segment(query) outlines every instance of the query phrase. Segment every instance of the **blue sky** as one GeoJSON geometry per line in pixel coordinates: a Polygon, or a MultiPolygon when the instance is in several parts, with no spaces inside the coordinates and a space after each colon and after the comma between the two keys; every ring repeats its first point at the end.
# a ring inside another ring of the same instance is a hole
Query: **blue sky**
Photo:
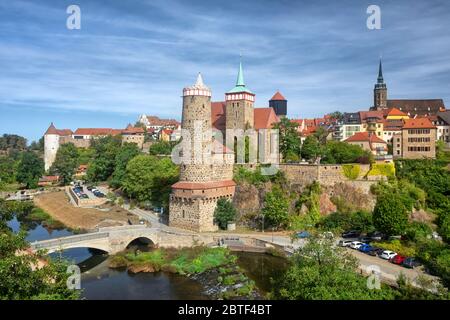
{"type": "Polygon", "coordinates": [[[278,88],[288,100],[288,112],[291,117],[316,117],[335,110],[348,111],[364,110],[372,105],[372,89],[376,78],[378,58],[382,53],[389,98],[443,98],[446,104],[450,104],[450,3],[446,1],[423,1],[391,0],[387,1],[341,0],[337,1],[213,0],[113,0],[107,1],[85,0],[42,0],[36,1],[0,0],[0,133],[17,133],[33,141],[41,136],[52,120],[58,128],[97,127],[125,127],[128,122],[135,122],[140,113],[181,119],[181,88],[194,82],[197,72],[202,72],[205,83],[211,87],[214,101],[223,100],[224,92],[234,87],[240,54],[242,52],[246,85],[256,94],[256,107],[267,107],[267,101],[278,88]],[[81,30],[67,30],[66,25],[66,7],[75,3],[81,7],[81,30]],[[381,7],[382,30],[367,30],[367,6],[374,3],[381,7]]]}

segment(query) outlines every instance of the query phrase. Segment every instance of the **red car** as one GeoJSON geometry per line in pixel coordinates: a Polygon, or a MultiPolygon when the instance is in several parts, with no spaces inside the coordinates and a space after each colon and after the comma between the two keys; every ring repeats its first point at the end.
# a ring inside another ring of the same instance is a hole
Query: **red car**
{"type": "Polygon", "coordinates": [[[407,257],[398,254],[397,255],[393,257],[390,261],[395,264],[400,265],[403,263],[406,258],[407,257]]]}

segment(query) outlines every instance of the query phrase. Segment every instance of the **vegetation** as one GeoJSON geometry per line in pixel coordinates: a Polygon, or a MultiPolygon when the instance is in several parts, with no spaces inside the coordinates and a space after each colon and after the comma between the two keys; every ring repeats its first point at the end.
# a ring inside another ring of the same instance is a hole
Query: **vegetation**
{"type": "Polygon", "coordinates": [[[2,134],[4,135],[0,137],[0,150],[5,151],[11,152],[16,151],[24,151],[26,150],[27,142],[25,138],[14,134],[2,134]]]}
{"type": "Polygon", "coordinates": [[[344,164],[342,167],[345,178],[346,177],[351,180],[354,180],[358,178],[360,173],[360,166],[357,164],[344,164]]]}
{"type": "MultiPolygon", "coordinates": [[[[22,214],[24,213],[16,211],[21,205],[10,205],[0,199],[0,273],[1,277],[0,286],[0,299],[10,300],[71,299],[79,299],[79,291],[68,289],[66,283],[70,274],[66,272],[68,264],[64,261],[57,259],[48,259],[42,253],[34,254],[24,254],[18,255],[17,252],[23,252],[29,247],[29,243],[25,239],[27,234],[24,230],[17,234],[13,233],[7,226],[7,222],[13,218],[15,212],[22,214]],[[45,261],[44,265],[36,268],[39,261],[45,261]]],[[[28,210],[29,206],[23,208],[28,210]]]]}
{"type": "Polygon", "coordinates": [[[234,222],[236,217],[237,212],[231,201],[230,201],[226,199],[222,198],[217,201],[217,206],[214,213],[214,217],[218,224],[221,229],[226,229],[229,222],[234,222]]]}
{"type": "Polygon", "coordinates": [[[395,165],[388,163],[372,163],[371,168],[367,174],[367,176],[384,176],[388,178],[395,178],[395,165]]]}
{"type": "Polygon", "coordinates": [[[297,130],[298,124],[292,121],[285,117],[282,117],[279,122],[274,125],[274,129],[279,129],[279,150],[285,162],[299,162],[300,158],[301,140],[297,130]]]}
{"type": "Polygon", "coordinates": [[[122,143],[121,136],[109,136],[101,138],[92,140],[91,147],[94,151],[93,161],[89,165],[87,172],[87,180],[95,182],[102,181],[106,181],[113,173],[115,168],[115,164],[116,156],[118,153],[122,143]]]}
{"type": "Polygon", "coordinates": [[[271,294],[271,298],[289,300],[355,300],[392,299],[394,296],[394,291],[386,286],[382,285],[380,289],[368,289],[367,284],[367,280],[356,272],[358,264],[356,259],[343,249],[338,247],[333,246],[332,241],[323,239],[310,238],[310,241],[302,248],[297,251],[291,258],[291,267],[280,278],[273,280],[273,290],[271,294]]]}
{"type": "Polygon", "coordinates": [[[126,174],[126,168],[130,160],[140,154],[138,146],[134,143],[124,143],[117,153],[115,159],[115,164],[114,171],[110,183],[111,187],[118,188],[122,187],[122,182],[124,181],[126,174]]]}
{"type": "Polygon", "coordinates": [[[174,146],[179,142],[158,141],[150,145],[149,152],[152,155],[170,155],[174,146]]]}
{"type": "Polygon", "coordinates": [[[286,195],[279,186],[274,186],[271,191],[266,194],[264,201],[264,206],[262,210],[263,216],[264,214],[265,226],[269,227],[269,226],[277,228],[284,226],[288,223],[289,217],[289,200],[286,195]]]}
{"type": "Polygon", "coordinates": [[[122,185],[123,190],[125,194],[142,202],[150,201],[154,205],[165,207],[168,207],[169,196],[171,189],[171,185],[178,181],[179,169],[169,158],[164,158],[160,159],[154,156],[148,155],[139,155],[130,160],[126,168],[126,173],[122,185]]]}
{"type": "Polygon", "coordinates": [[[41,177],[44,172],[44,162],[36,153],[29,151],[23,153],[17,169],[16,178],[18,182],[23,184],[29,189],[36,188],[38,183],[39,178],[41,177]]]}
{"type": "Polygon", "coordinates": [[[364,211],[358,211],[350,213],[344,213],[336,212],[326,216],[318,223],[318,227],[328,231],[334,231],[338,233],[349,230],[356,230],[368,233],[374,231],[375,229],[372,218],[372,214],[368,212],[364,211]]]}
{"type": "Polygon", "coordinates": [[[262,174],[261,166],[257,166],[254,170],[249,170],[242,166],[235,166],[234,171],[234,175],[233,180],[238,183],[246,183],[258,186],[264,183],[269,182],[278,183],[278,184],[282,183],[286,180],[282,171],[278,171],[275,175],[266,175],[262,174]]]}
{"type": "Polygon", "coordinates": [[[297,216],[291,216],[290,228],[294,230],[309,228],[315,225],[320,219],[320,199],[321,189],[319,183],[314,182],[305,189],[300,196],[295,206],[299,212],[304,204],[309,210],[305,213],[301,214],[297,216]]]}
{"type": "Polygon", "coordinates": [[[0,190],[1,190],[7,187],[7,186],[16,182],[16,174],[18,162],[8,156],[0,156],[0,190]]]}
{"type": "Polygon", "coordinates": [[[79,164],[79,155],[77,149],[73,143],[67,143],[60,146],[57,152],[54,163],[50,169],[50,173],[55,175],[59,175],[61,182],[65,185],[69,184],[72,180],[72,176],[73,176],[79,164]]]}
{"type": "Polygon", "coordinates": [[[380,231],[388,235],[399,235],[403,234],[405,230],[408,223],[408,213],[406,208],[404,204],[398,194],[387,194],[383,193],[378,196],[376,204],[374,209],[373,216],[373,221],[376,228],[380,231]]]}
{"type": "Polygon", "coordinates": [[[361,148],[360,146],[338,141],[327,141],[323,151],[323,156],[320,163],[327,164],[338,164],[361,163],[369,163],[373,162],[373,155],[368,151],[361,148]]]}

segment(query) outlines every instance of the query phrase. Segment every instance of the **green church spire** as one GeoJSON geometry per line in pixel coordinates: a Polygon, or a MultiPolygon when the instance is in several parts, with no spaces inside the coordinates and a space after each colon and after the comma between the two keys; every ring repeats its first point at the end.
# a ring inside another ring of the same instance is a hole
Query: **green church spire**
{"type": "Polygon", "coordinates": [[[238,74],[235,87],[228,92],[229,93],[237,93],[242,92],[253,93],[247,88],[246,88],[244,80],[242,62],[242,57],[241,55],[238,74]]]}

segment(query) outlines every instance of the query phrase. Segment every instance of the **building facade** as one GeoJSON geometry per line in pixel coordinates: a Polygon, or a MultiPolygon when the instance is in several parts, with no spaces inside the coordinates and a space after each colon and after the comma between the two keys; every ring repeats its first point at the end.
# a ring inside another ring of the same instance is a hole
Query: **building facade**
{"type": "Polygon", "coordinates": [[[395,134],[393,138],[393,154],[394,158],[417,159],[432,158],[436,158],[436,128],[428,118],[418,118],[414,119],[406,119],[400,133],[395,134]]]}

